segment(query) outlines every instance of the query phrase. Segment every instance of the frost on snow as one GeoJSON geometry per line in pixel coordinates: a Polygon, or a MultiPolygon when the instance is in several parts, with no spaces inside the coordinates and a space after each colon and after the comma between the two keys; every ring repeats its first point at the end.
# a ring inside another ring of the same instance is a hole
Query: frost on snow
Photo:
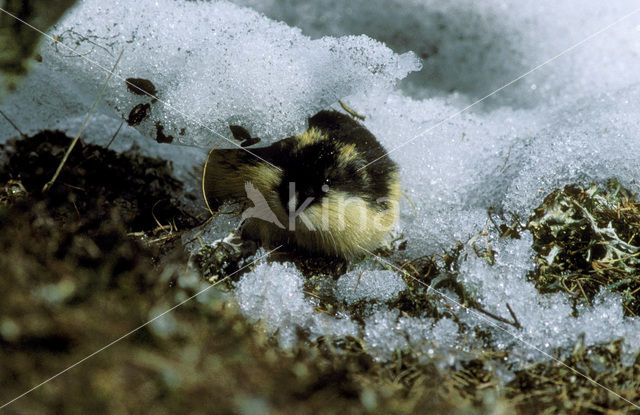
{"type": "MultiPolygon", "coordinates": [[[[123,55],[104,99],[113,110],[101,112],[113,116],[118,114],[145,135],[160,141],[208,147],[222,139],[222,145],[230,145],[223,137],[230,138],[229,124],[241,125],[267,142],[302,131],[306,126],[306,118],[339,100],[375,87],[388,88],[411,71],[419,69],[419,62],[413,53],[397,55],[381,43],[365,36],[327,37],[313,41],[299,30],[265,18],[255,11],[225,2],[199,3],[173,0],[146,0],[109,4],[96,0],[81,1],[72,12],[50,31],[59,41],[45,40],[40,53],[43,61],[32,78],[41,74],[51,79],[50,87],[59,95],[45,100],[59,104],[57,109],[47,107],[40,116],[50,122],[60,118],[81,115],[85,107],[76,107],[98,92],[121,51],[123,55]]],[[[42,89],[34,89],[32,101],[41,99],[42,89]]],[[[13,111],[17,124],[24,119],[13,111]]]]}
{"type": "MultiPolygon", "coordinates": [[[[549,193],[568,184],[586,185],[614,178],[634,193],[640,191],[640,33],[637,16],[622,21],[570,51],[574,45],[638,7],[634,1],[568,3],[458,0],[328,1],[238,0],[234,3],[256,8],[259,12],[225,2],[136,1],[103,6],[96,0],[84,1],[50,32],[61,37],[60,45],[46,40],[41,45],[42,64],[37,64],[20,89],[0,106],[27,134],[46,127],[75,132],[121,49],[126,51],[86,136],[106,142],[121,120],[130,118],[133,107],[148,104],[150,111],[134,114],[135,128],[125,127],[120,143],[145,142],[144,149],[178,161],[179,175],[202,160],[202,154],[176,146],[151,145],[162,127],[163,141],[207,147],[222,137],[231,138],[227,124],[240,124],[267,143],[303,130],[308,116],[343,99],[366,118],[365,124],[380,140],[400,167],[403,189],[415,205],[403,204],[401,230],[407,241],[406,257],[439,254],[485,229],[488,208],[526,220],[549,193]],[[153,83],[159,101],[129,92],[123,78],[147,79],[153,83]],[[464,112],[465,107],[555,56],[554,60],[464,112]],[[399,87],[394,84],[412,72],[399,87]]],[[[277,336],[284,347],[293,346],[300,331],[314,339],[320,336],[361,336],[368,350],[381,359],[409,346],[416,354],[470,350],[474,344],[508,350],[513,361],[540,360],[557,348],[569,349],[583,333],[587,345],[621,338],[628,357],[640,348],[640,318],[623,315],[620,295],[602,290],[591,304],[574,309],[567,294],[540,294],[526,275],[534,268],[531,233],[523,231],[520,239],[502,239],[492,230],[486,236],[495,253],[493,266],[466,246],[457,261],[459,279],[487,311],[509,319],[508,302],[523,328],[497,329],[491,321],[443,299],[457,320],[407,317],[383,304],[405,289],[405,281],[391,269],[383,270],[372,260],[357,265],[335,282],[332,291],[346,305],[365,299],[379,302],[361,325],[346,315],[335,317],[316,312],[310,298],[303,293],[304,278],[292,264],[260,264],[237,283],[234,291],[243,312],[277,336]],[[491,333],[490,339],[477,337],[475,328],[491,333]]],[[[208,238],[221,237],[233,224],[208,229],[208,238]]],[[[0,119],[1,142],[15,133],[0,119]]]]}
{"type": "Polygon", "coordinates": [[[349,304],[365,299],[371,299],[388,300],[397,296],[399,292],[407,287],[401,277],[396,273],[392,271],[371,271],[367,272],[366,277],[362,278],[365,271],[352,271],[338,278],[336,286],[337,291],[336,296],[338,299],[344,301],[349,304]]]}

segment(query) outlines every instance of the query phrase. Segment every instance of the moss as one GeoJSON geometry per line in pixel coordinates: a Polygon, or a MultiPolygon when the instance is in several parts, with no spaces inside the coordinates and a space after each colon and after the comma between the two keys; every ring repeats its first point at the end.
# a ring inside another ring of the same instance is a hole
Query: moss
{"type": "Polygon", "coordinates": [[[541,293],[562,291],[572,294],[575,301],[589,303],[602,288],[623,293],[625,315],[640,315],[640,205],[637,198],[615,180],[610,180],[604,185],[593,184],[587,188],[573,185],[556,190],[546,197],[541,206],[535,210],[527,226],[535,238],[533,247],[537,254],[535,260],[539,267],[530,275],[541,293]]]}
{"type": "Polygon", "coordinates": [[[405,315],[415,317],[432,317],[437,319],[441,318],[437,305],[439,298],[438,293],[429,293],[427,288],[440,273],[440,268],[436,260],[431,256],[424,256],[396,263],[397,268],[404,272],[403,277],[407,288],[401,292],[397,297],[391,300],[386,303],[389,308],[399,310],[405,315]]]}
{"type": "MultiPolygon", "coordinates": [[[[55,159],[48,151],[61,155],[65,143],[57,144],[54,136],[45,148],[33,140],[39,152],[19,153],[10,165],[0,168],[3,180],[0,195],[0,270],[0,351],[0,405],[5,403],[136,328],[140,329],[9,405],[8,413],[219,413],[328,414],[361,413],[387,414],[442,413],[460,414],[507,413],[632,413],[635,408],[554,362],[541,362],[518,370],[514,380],[503,386],[494,368],[502,363],[506,352],[494,350],[467,350],[457,356],[457,366],[447,365],[447,356],[425,358],[410,350],[397,352],[388,363],[373,360],[361,338],[302,340],[291,351],[283,351],[257,327],[245,320],[234,306],[222,300],[216,286],[194,301],[188,301],[151,324],[143,324],[210,285],[188,270],[186,256],[181,249],[167,250],[167,245],[151,244],[131,233],[131,228],[151,232],[158,224],[144,220],[146,201],[136,199],[109,205],[99,202],[107,194],[111,200],[123,200],[130,190],[125,186],[106,188],[95,174],[117,164],[121,177],[127,177],[141,197],[156,197],[137,188],[140,171],[159,164],[129,153],[114,161],[104,149],[82,146],[79,154],[85,157],[95,153],[92,169],[77,167],[83,157],[67,165],[72,173],[43,196],[37,191],[49,175],[36,166],[56,167],[55,159]],[[83,216],[77,214],[72,202],[88,208],[83,216]],[[15,160],[35,159],[20,170],[15,160]],[[84,187],[84,193],[63,183],[84,187]]],[[[464,291],[456,279],[461,245],[441,255],[401,261],[408,288],[393,305],[408,315],[436,313],[422,283],[464,291]]],[[[639,401],[640,358],[632,365],[622,365],[619,341],[587,348],[579,343],[565,361],[633,402],[639,401]]],[[[322,311],[331,312],[343,307],[323,290],[325,280],[333,278],[334,264],[323,270],[321,264],[301,261],[300,266],[308,271],[305,289],[322,311]]],[[[154,189],[175,189],[171,177],[155,173],[154,189]]],[[[180,208],[168,202],[167,212],[180,212],[180,208]]],[[[491,332],[475,333],[490,340],[491,332]]],[[[481,257],[487,246],[477,244],[481,257]]],[[[367,303],[356,304],[364,314],[367,303]]]]}
{"type": "MultiPolygon", "coordinates": [[[[257,328],[245,321],[235,308],[213,297],[205,301],[189,301],[152,325],[146,326],[11,404],[7,409],[17,413],[150,413],[237,413],[246,408],[263,407],[276,414],[295,413],[411,413],[429,411],[453,413],[468,406],[455,389],[440,390],[444,374],[433,365],[425,365],[401,353],[393,364],[381,364],[370,357],[359,340],[351,338],[333,342],[322,339],[314,343],[302,341],[293,351],[282,351],[257,328]]],[[[0,402],[5,403],[127,333],[201,289],[204,284],[185,271],[184,256],[177,256],[160,266],[154,265],[155,248],[128,237],[124,224],[115,212],[90,230],[63,224],[50,215],[47,203],[41,202],[0,209],[0,245],[5,255],[0,257],[3,276],[0,280],[1,302],[0,341],[3,353],[0,363],[0,402]]]]}
{"type": "Polygon", "coordinates": [[[637,409],[605,388],[615,392],[629,401],[636,403],[640,401],[640,358],[630,365],[623,365],[621,361],[620,341],[615,341],[586,348],[580,339],[571,356],[563,360],[562,364],[554,361],[537,363],[517,372],[515,378],[506,385],[506,397],[511,399],[519,413],[543,413],[554,414],[577,413],[615,413],[626,414],[637,413],[637,409]],[[595,384],[583,376],[573,371],[569,367],[576,368],[604,387],[595,384]]]}

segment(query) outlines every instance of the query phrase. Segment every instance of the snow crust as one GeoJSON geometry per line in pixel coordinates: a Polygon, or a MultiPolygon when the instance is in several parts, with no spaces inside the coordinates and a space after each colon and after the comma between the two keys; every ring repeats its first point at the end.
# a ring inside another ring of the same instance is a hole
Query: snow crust
{"type": "MultiPolygon", "coordinates": [[[[106,77],[103,67],[110,69],[121,49],[126,52],[85,135],[105,144],[134,104],[151,100],[130,93],[121,78],[136,77],[152,79],[161,101],[152,105],[152,115],[135,128],[125,126],[115,146],[121,149],[138,142],[143,151],[173,159],[182,178],[205,158],[203,150],[155,144],[156,121],[179,143],[206,148],[223,136],[229,138],[228,123],[243,125],[266,143],[304,130],[306,117],[343,99],[366,118],[365,125],[375,134],[401,168],[402,187],[415,207],[403,202],[401,230],[408,243],[404,255],[417,257],[441,252],[485,229],[489,207],[526,220],[549,192],[566,184],[598,182],[614,177],[634,192],[640,192],[640,12],[626,19],[582,44],[578,43],[638,8],[637,1],[512,1],[360,0],[290,1],[280,0],[236,0],[239,6],[224,2],[180,2],[171,0],[118,2],[106,7],[96,0],[84,0],[53,31],[74,53],[48,40],[41,44],[42,63],[37,65],[19,90],[0,104],[0,108],[27,134],[43,128],[59,128],[74,134],[106,77]],[[563,55],[457,116],[465,107],[559,54],[563,55]],[[394,82],[407,77],[397,88],[394,82]]],[[[540,295],[525,275],[533,268],[532,236],[525,232],[519,240],[502,239],[490,232],[487,237],[497,256],[493,267],[467,249],[460,258],[460,278],[487,310],[509,319],[508,302],[523,328],[497,329],[493,322],[461,307],[450,291],[440,304],[460,320],[407,317],[383,304],[405,288],[401,275],[370,260],[353,266],[336,281],[327,281],[328,290],[346,305],[362,300],[379,300],[361,325],[343,314],[333,317],[316,311],[314,300],[303,293],[304,277],[293,265],[262,262],[236,284],[235,295],[242,311],[277,337],[284,348],[294,346],[300,332],[309,338],[360,336],[369,351],[384,360],[397,350],[410,349],[422,357],[451,352],[454,358],[482,346],[508,350],[512,363],[546,359],[557,349],[569,350],[583,333],[587,345],[622,338],[627,358],[640,349],[640,318],[624,317],[619,295],[602,291],[592,306],[581,306],[575,318],[569,298],[563,294],[540,295]],[[476,337],[476,328],[491,332],[491,339],[476,337]]],[[[208,230],[210,240],[224,236],[233,225],[228,217],[208,230]]],[[[16,133],[0,117],[0,143],[16,133]]]]}
{"type": "MultiPolygon", "coordinates": [[[[69,117],[71,110],[81,116],[87,110],[70,105],[85,101],[84,96],[96,96],[121,51],[124,51],[110,87],[105,93],[104,101],[125,119],[137,104],[150,104],[149,115],[135,127],[144,135],[156,138],[158,125],[162,126],[163,134],[178,143],[209,148],[218,141],[229,147],[229,124],[242,125],[266,143],[306,128],[306,118],[340,99],[374,87],[389,88],[399,79],[421,66],[414,54],[397,55],[381,43],[365,36],[327,37],[313,41],[299,30],[266,18],[254,11],[225,2],[187,2],[175,0],[147,0],[106,3],[98,0],[84,0],[51,31],[60,42],[45,41],[41,50],[42,66],[49,72],[74,74],[70,77],[56,76],[50,87],[63,95],[56,97],[58,117],[69,117]],[[124,83],[129,77],[150,80],[154,84],[156,101],[124,83]]],[[[32,100],[38,100],[42,90],[34,88],[32,100]]],[[[23,121],[17,116],[15,122],[23,121]]]]}
{"type": "Polygon", "coordinates": [[[400,275],[393,271],[368,271],[365,278],[362,278],[366,270],[356,270],[345,274],[339,278],[336,284],[336,297],[347,304],[352,304],[360,300],[373,299],[384,301],[389,300],[397,296],[399,292],[407,287],[400,275]]]}
{"type": "Polygon", "coordinates": [[[356,324],[349,319],[339,319],[315,311],[313,305],[305,299],[303,292],[304,279],[300,272],[293,266],[289,264],[266,264],[262,263],[253,272],[245,276],[237,285],[235,293],[241,310],[248,316],[262,323],[269,334],[276,334],[281,346],[290,348],[296,344],[299,330],[306,331],[310,339],[314,340],[321,336],[337,337],[354,336],[359,332],[356,324]]]}

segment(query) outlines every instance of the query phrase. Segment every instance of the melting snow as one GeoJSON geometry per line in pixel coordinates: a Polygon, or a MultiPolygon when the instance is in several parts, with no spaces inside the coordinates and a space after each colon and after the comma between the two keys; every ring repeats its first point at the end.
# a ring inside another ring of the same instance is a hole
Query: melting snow
{"type": "MultiPolygon", "coordinates": [[[[115,146],[121,149],[136,143],[146,152],[173,159],[181,178],[202,162],[206,149],[223,136],[229,139],[228,123],[243,125],[266,143],[302,131],[308,116],[343,99],[366,118],[366,123],[400,166],[403,188],[416,207],[402,206],[402,232],[408,241],[407,254],[418,256],[433,254],[467,239],[484,228],[489,207],[527,218],[549,192],[566,184],[617,179],[633,191],[640,192],[640,59],[640,14],[629,17],[458,116],[466,106],[636,9],[637,1],[535,2],[403,0],[385,1],[351,0],[303,1],[266,0],[236,1],[289,24],[274,21],[251,9],[225,2],[188,2],[139,0],[103,6],[99,0],[84,0],[50,32],[61,37],[61,45],[44,39],[41,49],[42,58],[17,92],[0,104],[3,111],[28,134],[47,127],[75,133],[120,50],[125,52],[114,78],[84,135],[104,144],[135,105],[149,102],[152,113],[134,128],[125,126],[115,146]],[[158,92],[159,102],[130,93],[122,79],[132,77],[151,79],[158,92]],[[175,143],[200,147],[160,146],[154,142],[159,124],[175,143]],[[412,72],[399,86],[393,86],[412,72]]],[[[318,312],[303,291],[304,278],[291,264],[260,264],[237,283],[234,293],[243,312],[279,338],[283,347],[292,347],[301,331],[313,339],[322,336],[361,336],[370,352],[383,360],[398,348],[429,356],[436,350],[464,351],[488,341],[475,336],[475,327],[491,331],[491,346],[509,350],[513,361],[546,359],[536,348],[549,353],[557,347],[568,349],[583,332],[587,344],[621,338],[628,357],[640,348],[640,318],[623,317],[620,296],[602,291],[592,306],[581,306],[575,318],[569,298],[562,294],[540,295],[526,276],[533,266],[532,238],[526,231],[519,240],[498,240],[497,235],[488,235],[497,257],[493,267],[466,250],[460,258],[460,278],[487,310],[509,319],[508,302],[524,328],[502,332],[485,320],[444,299],[462,324],[449,319],[408,318],[379,304],[361,325],[344,316],[333,317],[318,312]]],[[[332,288],[339,299],[349,304],[364,299],[389,300],[405,287],[397,272],[377,269],[371,260],[340,277],[332,288]]],[[[224,224],[209,230],[211,240],[220,237],[234,225],[225,217],[224,224]]],[[[4,119],[0,119],[0,142],[16,134],[4,119]]]]}

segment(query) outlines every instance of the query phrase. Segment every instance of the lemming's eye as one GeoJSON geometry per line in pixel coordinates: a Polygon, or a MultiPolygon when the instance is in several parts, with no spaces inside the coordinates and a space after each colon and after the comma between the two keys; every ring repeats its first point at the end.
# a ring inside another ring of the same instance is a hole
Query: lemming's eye
{"type": "Polygon", "coordinates": [[[327,192],[329,191],[330,186],[330,179],[326,177],[321,187],[321,190],[326,193],[327,192]]]}

